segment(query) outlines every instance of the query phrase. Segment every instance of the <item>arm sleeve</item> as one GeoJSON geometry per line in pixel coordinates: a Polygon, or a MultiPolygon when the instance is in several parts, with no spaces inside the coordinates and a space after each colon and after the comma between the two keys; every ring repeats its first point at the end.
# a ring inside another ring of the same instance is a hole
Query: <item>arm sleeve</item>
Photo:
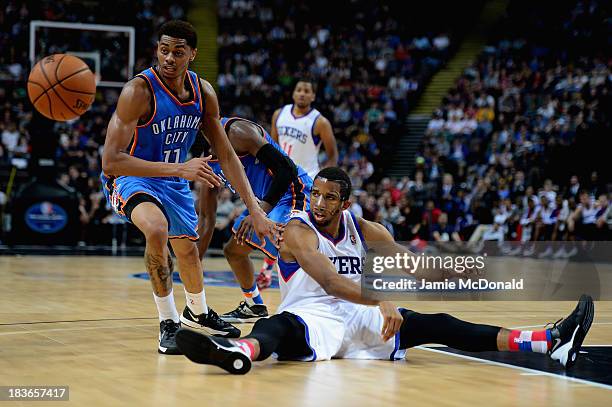
{"type": "Polygon", "coordinates": [[[273,206],[275,206],[286,191],[291,183],[298,178],[297,168],[293,162],[286,156],[276,149],[273,145],[268,143],[261,147],[256,154],[256,158],[260,160],[272,173],[273,180],[263,200],[273,206]]]}

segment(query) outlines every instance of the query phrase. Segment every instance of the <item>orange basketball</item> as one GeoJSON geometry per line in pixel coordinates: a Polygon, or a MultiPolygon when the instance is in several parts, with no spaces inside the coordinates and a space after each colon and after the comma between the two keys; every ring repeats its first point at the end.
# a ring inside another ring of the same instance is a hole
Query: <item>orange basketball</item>
{"type": "Polygon", "coordinates": [[[55,54],[43,58],[34,66],[28,78],[27,87],[30,101],[39,112],[48,118],[59,121],[65,121],[73,119],[85,113],[94,101],[96,89],[95,76],[84,61],[77,57],[66,54],[55,54]]]}

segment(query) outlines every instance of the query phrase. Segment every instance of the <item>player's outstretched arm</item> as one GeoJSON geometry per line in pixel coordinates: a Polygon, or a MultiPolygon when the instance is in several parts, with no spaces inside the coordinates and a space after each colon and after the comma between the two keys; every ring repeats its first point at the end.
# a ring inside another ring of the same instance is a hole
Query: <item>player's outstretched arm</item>
{"type": "Polygon", "coordinates": [[[278,242],[282,228],[266,217],[266,213],[261,209],[249,183],[243,168],[234,150],[220,121],[219,104],[215,91],[209,82],[202,80],[202,87],[205,98],[205,103],[206,109],[203,115],[202,125],[204,133],[207,135],[213,149],[216,153],[224,173],[230,182],[234,187],[244,202],[253,220],[253,226],[258,237],[262,242],[264,237],[268,237],[274,242],[278,242]]]}
{"type": "Polygon", "coordinates": [[[333,167],[337,166],[339,156],[336,139],[333,133],[333,130],[331,124],[327,118],[320,116],[317,121],[315,125],[314,133],[320,136],[324,147],[327,158],[325,162],[322,164],[321,168],[333,167]]]}
{"type": "Polygon", "coordinates": [[[200,260],[202,260],[210,244],[216,223],[216,219],[218,188],[209,188],[204,185],[200,185],[199,194],[199,212],[198,233],[200,238],[197,244],[200,260]]]}
{"type": "Polygon", "coordinates": [[[135,78],[124,86],[118,101],[117,108],[110,120],[107,131],[102,159],[103,170],[106,175],[113,176],[167,177],[176,176],[192,180],[199,180],[210,185],[219,183],[211,169],[206,163],[207,159],[203,158],[194,159],[187,163],[180,164],[148,161],[130,155],[127,148],[134,134],[139,119],[148,115],[151,95],[147,86],[142,78],[135,78]]]}
{"type": "Polygon", "coordinates": [[[277,143],[279,142],[278,131],[276,124],[278,117],[280,113],[281,109],[277,109],[272,116],[271,125],[270,130],[271,128],[270,134],[273,140],[277,143]]]}

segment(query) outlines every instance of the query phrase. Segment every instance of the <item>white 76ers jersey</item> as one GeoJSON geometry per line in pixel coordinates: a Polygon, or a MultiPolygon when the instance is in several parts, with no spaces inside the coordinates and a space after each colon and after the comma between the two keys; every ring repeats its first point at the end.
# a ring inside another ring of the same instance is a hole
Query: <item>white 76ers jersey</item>
{"type": "Polygon", "coordinates": [[[312,179],[319,171],[319,167],[318,156],[321,144],[321,139],[313,134],[316,122],[320,115],[319,110],[313,109],[306,115],[299,117],[295,117],[293,113],[293,104],[283,106],[280,111],[276,121],[276,126],[278,134],[278,143],[285,152],[294,162],[305,170],[312,179]]]}
{"type": "MultiPolygon", "coordinates": [[[[365,260],[365,256],[367,248],[357,221],[353,214],[346,210],[342,214],[338,240],[317,229],[308,212],[296,212],[290,219],[298,219],[312,229],[317,234],[319,245],[318,251],[328,257],[334,265],[339,274],[360,284],[365,260]]],[[[303,270],[297,262],[284,262],[279,256],[279,280],[281,292],[281,304],[278,309],[278,313],[288,309],[301,308],[306,307],[313,311],[318,308],[321,312],[330,304],[347,301],[328,295],[318,283],[303,270]]]]}

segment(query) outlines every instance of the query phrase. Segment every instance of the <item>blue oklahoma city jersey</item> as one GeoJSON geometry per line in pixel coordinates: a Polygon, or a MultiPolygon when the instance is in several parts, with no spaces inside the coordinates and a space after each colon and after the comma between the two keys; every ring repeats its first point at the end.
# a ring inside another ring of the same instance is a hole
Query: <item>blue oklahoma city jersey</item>
{"type": "MultiPolygon", "coordinates": [[[[152,67],[136,75],[148,82],[152,92],[152,108],[151,117],[147,122],[136,127],[129,150],[130,155],[152,162],[180,163],[184,162],[198,132],[204,106],[197,75],[189,70],[186,74],[186,88],[191,89],[191,98],[183,102],[177,99],[166,86],[152,67]]],[[[188,180],[177,177],[165,177],[107,176],[102,172],[103,192],[115,213],[125,220],[131,221],[129,212],[125,211],[128,201],[146,196],[158,203],[168,221],[169,239],[180,238],[197,239],[197,216],[188,180]]]]}
{"type": "MultiPolygon", "coordinates": [[[[272,176],[265,165],[259,161],[256,157],[250,154],[246,154],[239,157],[245,171],[247,178],[256,197],[262,199],[266,194],[273,180],[272,176]]],[[[222,178],[228,188],[235,192],[231,185],[224,175],[220,164],[218,160],[212,160],[208,162],[214,172],[222,178]]],[[[266,141],[285,156],[288,156],[263,128],[262,129],[263,135],[266,141]]],[[[229,118],[223,117],[220,122],[225,128],[230,121],[243,120],[247,120],[240,118],[229,118]]],[[[302,168],[296,165],[298,172],[298,177],[302,180],[308,176],[302,168]]],[[[292,184],[288,187],[295,190],[286,192],[290,193],[299,193],[294,189],[304,187],[292,184]]]]}
{"type": "Polygon", "coordinates": [[[185,102],[180,102],[170,91],[152,67],[136,75],[145,79],[153,90],[153,94],[155,110],[151,118],[147,123],[137,126],[129,154],[144,160],[158,162],[180,163],[184,162],[198,132],[202,114],[204,107],[197,75],[191,71],[187,71],[187,77],[192,90],[192,98],[185,102]]]}

